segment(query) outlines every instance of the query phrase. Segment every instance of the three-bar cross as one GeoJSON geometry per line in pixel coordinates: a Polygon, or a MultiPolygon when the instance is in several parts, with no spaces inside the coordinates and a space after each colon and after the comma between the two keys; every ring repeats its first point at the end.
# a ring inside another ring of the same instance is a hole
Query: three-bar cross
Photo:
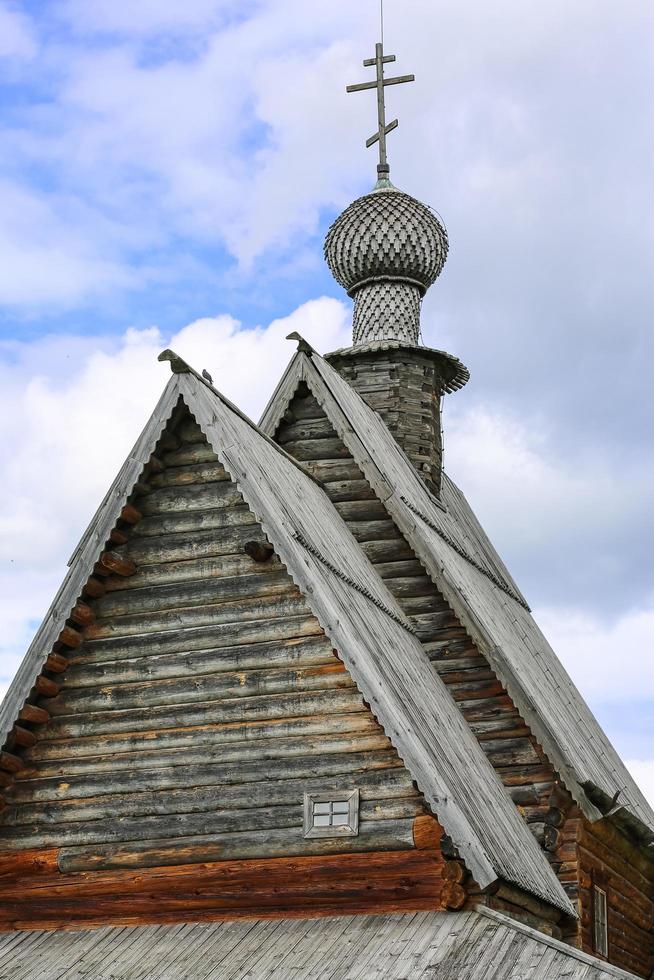
{"type": "Polygon", "coordinates": [[[377,168],[379,178],[387,178],[390,170],[387,160],[386,145],[386,136],[398,126],[398,118],[386,124],[384,92],[385,86],[414,81],[416,77],[412,74],[388,78],[384,78],[384,65],[396,61],[395,55],[383,55],[383,43],[377,43],[375,57],[362,61],[365,67],[376,67],[376,80],[364,83],[349,85],[346,88],[347,93],[377,88],[378,131],[366,141],[367,148],[379,141],[379,162],[377,168]]]}

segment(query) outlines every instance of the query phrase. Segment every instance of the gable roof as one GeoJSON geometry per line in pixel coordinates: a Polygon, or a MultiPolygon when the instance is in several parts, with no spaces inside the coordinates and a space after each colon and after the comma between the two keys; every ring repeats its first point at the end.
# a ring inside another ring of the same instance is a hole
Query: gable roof
{"type": "Polygon", "coordinates": [[[167,980],[174,976],[176,980],[235,980],[246,975],[254,980],[281,976],[304,980],[402,980],[489,980],[537,980],[546,976],[548,980],[629,980],[635,976],[516,922],[501,913],[483,908],[471,911],[402,913],[268,921],[243,919],[205,924],[121,928],[116,927],[80,932],[17,932],[0,937],[0,975],[7,980],[20,980],[27,976],[38,976],[44,980],[91,976],[98,980],[167,980]]]}
{"type": "Polygon", "coordinates": [[[306,352],[306,345],[292,359],[260,422],[262,429],[272,435],[301,380],[306,382],[366,477],[458,617],[489,662],[580,807],[591,821],[600,818],[618,792],[624,820],[648,842],[654,830],[654,813],[536,623],[525,600],[461,493],[444,473],[440,500],[432,495],[380,417],[348,383],[315,351],[306,352]]]}
{"type": "Polygon", "coordinates": [[[440,678],[433,672],[419,642],[398,605],[318,483],[211,386],[190,369],[172,376],[156,409],[72,559],[69,573],[22,665],[2,708],[4,731],[11,726],[40,669],[51,640],[57,636],[130,491],[179,398],[186,404],[290,573],[439,820],[458,847],[476,881],[483,888],[500,878],[515,884],[574,916],[573,908],[543,853],[515,808],[440,678]]]}

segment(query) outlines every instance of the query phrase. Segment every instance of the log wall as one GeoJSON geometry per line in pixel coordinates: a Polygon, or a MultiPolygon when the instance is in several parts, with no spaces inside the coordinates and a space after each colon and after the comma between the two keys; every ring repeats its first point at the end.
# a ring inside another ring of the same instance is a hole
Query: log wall
{"type": "Polygon", "coordinates": [[[593,947],[592,889],[594,882],[603,887],[607,894],[608,958],[610,962],[624,969],[649,978],[654,970],[654,861],[641,853],[632,841],[607,819],[591,824],[582,816],[576,822],[576,843],[578,862],[578,885],[581,916],[576,936],[577,945],[585,951],[597,955],[593,947]]]}

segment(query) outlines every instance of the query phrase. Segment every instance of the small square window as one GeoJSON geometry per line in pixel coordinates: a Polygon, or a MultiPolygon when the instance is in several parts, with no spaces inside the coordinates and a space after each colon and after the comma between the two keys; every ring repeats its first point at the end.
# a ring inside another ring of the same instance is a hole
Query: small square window
{"type": "Polygon", "coordinates": [[[359,791],[355,790],[338,793],[310,794],[304,793],[304,838],[354,836],[358,835],[359,804],[359,791]]]}

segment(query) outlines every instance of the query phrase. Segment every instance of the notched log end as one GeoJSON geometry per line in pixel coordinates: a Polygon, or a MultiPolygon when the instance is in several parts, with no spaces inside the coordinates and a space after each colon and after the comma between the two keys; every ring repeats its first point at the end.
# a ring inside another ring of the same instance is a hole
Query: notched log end
{"type": "Polygon", "coordinates": [[[274,553],[274,549],[272,545],[266,542],[254,541],[245,542],[243,548],[244,552],[254,560],[261,563],[269,561],[272,557],[274,553]]]}
{"type": "Polygon", "coordinates": [[[111,574],[115,574],[124,577],[130,577],[136,573],[137,567],[134,562],[113,551],[106,551],[101,555],[95,567],[95,573],[107,576],[111,574]]]}

